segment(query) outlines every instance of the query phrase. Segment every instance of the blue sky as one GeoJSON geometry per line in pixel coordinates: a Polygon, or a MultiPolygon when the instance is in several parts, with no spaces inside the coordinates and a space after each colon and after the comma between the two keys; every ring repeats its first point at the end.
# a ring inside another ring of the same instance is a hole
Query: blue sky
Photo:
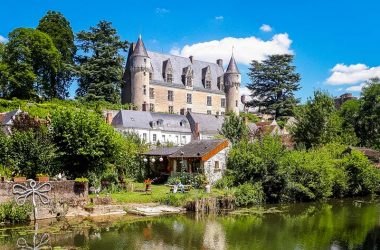
{"type": "MultiPolygon", "coordinates": [[[[15,1],[3,0],[1,4],[0,27],[0,36],[6,38],[9,32],[18,27],[36,27],[40,18],[49,10],[61,11],[70,22],[74,31],[86,30],[101,20],[111,21],[123,39],[134,42],[141,33],[148,50],[160,51],[187,56],[191,54],[200,59],[213,61],[218,58],[223,58],[226,64],[231,51],[232,46],[242,74],[242,85],[248,82],[247,71],[247,63],[252,59],[263,59],[267,54],[284,53],[294,53],[297,70],[302,76],[301,89],[297,94],[303,101],[312,94],[314,89],[328,89],[332,95],[338,95],[348,91],[358,95],[366,79],[380,75],[380,36],[379,32],[380,22],[379,13],[380,1],[371,0],[353,1],[329,1],[325,0],[315,1],[280,1],[238,1],[181,1],[177,0],[167,1],[122,1],[110,0],[106,1],[94,0],[90,1],[82,0],[23,0],[15,1]]],[[[73,85],[71,92],[75,89],[73,85]]]]}

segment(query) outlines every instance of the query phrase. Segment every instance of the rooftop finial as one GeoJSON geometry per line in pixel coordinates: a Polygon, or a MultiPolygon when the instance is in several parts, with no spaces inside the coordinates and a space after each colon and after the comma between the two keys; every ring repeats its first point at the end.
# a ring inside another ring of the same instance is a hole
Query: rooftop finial
{"type": "Polygon", "coordinates": [[[232,47],[232,57],[234,54],[234,44],[232,47]]]}
{"type": "Polygon", "coordinates": [[[142,39],[142,37],[140,33],[139,35],[139,39],[142,39]]]}

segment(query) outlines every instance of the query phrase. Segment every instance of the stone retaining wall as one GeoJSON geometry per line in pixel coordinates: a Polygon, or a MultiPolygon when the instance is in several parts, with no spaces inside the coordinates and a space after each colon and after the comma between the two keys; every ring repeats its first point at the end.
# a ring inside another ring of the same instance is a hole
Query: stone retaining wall
{"type": "MultiPolygon", "coordinates": [[[[88,183],[77,183],[73,181],[51,181],[47,182],[51,185],[51,190],[44,193],[50,200],[48,204],[42,204],[38,196],[34,199],[37,201],[37,211],[38,209],[37,217],[38,219],[53,218],[58,217],[65,216],[69,209],[69,208],[73,208],[82,207],[87,204],[88,198],[88,183]]],[[[16,184],[20,184],[26,187],[26,189],[30,189],[29,185],[30,181],[22,183],[8,182],[0,182],[0,203],[15,200],[18,195],[13,194],[13,186],[16,184]]],[[[32,202],[32,196],[31,195],[26,199],[28,202],[32,202]]],[[[36,188],[43,184],[43,182],[36,182],[36,188]]]]}

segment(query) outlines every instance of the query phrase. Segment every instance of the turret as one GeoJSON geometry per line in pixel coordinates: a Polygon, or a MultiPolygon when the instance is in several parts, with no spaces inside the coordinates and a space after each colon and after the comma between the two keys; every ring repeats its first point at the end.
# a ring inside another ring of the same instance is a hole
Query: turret
{"type": "Polygon", "coordinates": [[[128,65],[130,74],[131,96],[131,101],[137,108],[139,110],[147,111],[149,104],[149,90],[150,74],[152,73],[151,62],[150,58],[146,50],[143,41],[140,35],[139,38],[135,46],[131,46],[133,50],[128,59],[128,65]]]}
{"type": "Polygon", "coordinates": [[[232,55],[228,65],[227,69],[224,75],[224,79],[226,95],[226,111],[229,112],[233,112],[238,115],[239,113],[239,103],[241,76],[235,61],[233,54],[232,55]]]}

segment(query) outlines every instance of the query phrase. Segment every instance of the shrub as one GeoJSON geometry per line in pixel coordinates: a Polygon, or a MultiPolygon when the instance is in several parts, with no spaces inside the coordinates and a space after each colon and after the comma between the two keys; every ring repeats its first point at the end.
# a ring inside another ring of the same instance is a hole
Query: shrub
{"type": "Polygon", "coordinates": [[[172,206],[180,206],[184,205],[184,203],[188,195],[189,194],[177,194],[169,193],[160,200],[161,203],[172,206]]]}
{"type": "Polygon", "coordinates": [[[0,221],[3,222],[7,222],[16,223],[25,222],[30,220],[30,216],[32,213],[32,205],[28,203],[23,205],[18,205],[14,202],[8,202],[0,204],[0,221]]]}
{"type": "Polygon", "coordinates": [[[214,185],[215,188],[223,189],[232,188],[234,185],[235,179],[233,175],[226,175],[221,178],[222,179],[217,180],[215,184],[214,185]]]}
{"type": "Polygon", "coordinates": [[[265,195],[262,186],[263,185],[259,182],[258,182],[254,184],[248,183],[243,184],[239,186],[238,186],[235,192],[235,196],[236,200],[235,201],[237,206],[240,207],[251,205],[256,205],[261,204],[263,203],[265,199],[265,195]]]}
{"type": "Polygon", "coordinates": [[[205,175],[201,174],[192,174],[184,172],[177,174],[170,177],[169,178],[166,184],[173,185],[180,182],[185,185],[192,185],[192,187],[197,188],[202,188],[205,184],[207,181],[207,179],[205,175]]]}

